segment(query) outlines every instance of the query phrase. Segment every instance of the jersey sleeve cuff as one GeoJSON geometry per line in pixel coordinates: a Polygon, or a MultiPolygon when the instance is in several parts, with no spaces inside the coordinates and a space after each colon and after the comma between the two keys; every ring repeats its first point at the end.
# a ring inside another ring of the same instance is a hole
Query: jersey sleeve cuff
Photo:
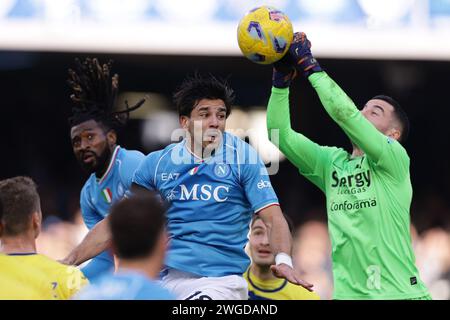
{"type": "Polygon", "coordinates": [[[273,202],[266,204],[262,206],[256,208],[258,209],[254,210],[254,213],[257,214],[262,210],[272,206],[279,206],[281,205],[277,202],[273,202]]]}

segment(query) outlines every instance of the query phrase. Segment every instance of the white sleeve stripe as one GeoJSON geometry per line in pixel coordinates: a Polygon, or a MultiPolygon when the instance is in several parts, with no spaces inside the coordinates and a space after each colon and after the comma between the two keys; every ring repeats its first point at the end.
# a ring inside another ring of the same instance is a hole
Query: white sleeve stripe
{"type": "Polygon", "coordinates": [[[240,161],[239,153],[238,149],[228,144],[224,144],[228,147],[236,151],[237,164],[238,168],[238,179],[240,182],[240,165],[239,161],[240,161]]]}
{"type": "Polygon", "coordinates": [[[255,210],[254,213],[257,213],[262,210],[271,206],[275,205],[279,206],[281,205],[277,202],[273,202],[268,204],[267,204],[255,210]]]}

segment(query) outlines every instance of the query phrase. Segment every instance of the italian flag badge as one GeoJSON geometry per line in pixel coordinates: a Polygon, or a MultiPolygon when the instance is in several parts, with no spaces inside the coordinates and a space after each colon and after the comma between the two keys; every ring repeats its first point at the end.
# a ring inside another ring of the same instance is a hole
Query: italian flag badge
{"type": "Polygon", "coordinates": [[[104,199],[107,203],[111,203],[112,201],[112,193],[110,189],[111,188],[106,188],[102,190],[102,195],[104,199]]]}
{"type": "Polygon", "coordinates": [[[197,173],[199,169],[199,166],[195,167],[189,171],[190,175],[193,175],[197,173]]]}

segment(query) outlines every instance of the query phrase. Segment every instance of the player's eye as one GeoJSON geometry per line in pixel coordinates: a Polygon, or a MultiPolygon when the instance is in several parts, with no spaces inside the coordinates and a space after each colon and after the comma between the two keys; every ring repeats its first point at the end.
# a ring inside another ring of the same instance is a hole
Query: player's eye
{"type": "Polygon", "coordinates": [[[225,115],[223,114],[219,114],[218,117],[219,119],[223,120],[225,117],[225,115]]]}
{"type": "Polygon", "coordinates": [[[78,148],[80,145],[80,140],[76,140],[72,142],[72,144],[74,148],[78,148]]]}
{"type": "Polygon", "coordinates": [[[87,136],[88,140],[92,140],[94,137],[94,135],[90,134],[87,136]]]}

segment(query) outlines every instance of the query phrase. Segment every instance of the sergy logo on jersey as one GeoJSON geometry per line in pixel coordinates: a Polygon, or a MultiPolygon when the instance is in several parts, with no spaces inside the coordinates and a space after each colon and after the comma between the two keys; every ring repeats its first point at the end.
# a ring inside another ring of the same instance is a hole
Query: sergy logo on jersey
{"type": "Polygon", "coordinates": [[[362,172],[355,174],[347,175],[349,176],[339,178],[337,172],[335,171],[332,172],[332,176],[333,182],[332,187],[353,187],[353,186],[357,187],[361,187],[365,186],[369,187],[371,183],[370,175],[370,171],[368,169],[366,172],[362,172]]]}
{"type": "Polygon", "coordinates": [[[270,181],[268,181],[260,180],[257,185],[257,188],[260,189],[267,188],[271,187],[271,185],[270,181]]]}
{"type": "Polygon", "coordinates": [[[227,177],[230,172],[230,167],[226,164],[216,164],[214,168],[214,173],[217,177],[222,178],[227,177]]]}
{"type": "Polygon", "coordinates": [[[370,172],[368,169],[367,171],[342,177],[339,177],[337,172],[335,171],[332,172],[332,181],[331,188],[338,188],[338,194],[355,194],[362,193],[366,192],[368,187],[370,187],[371,183],[371,177],[370,172]]]}
{"type": "Polygon", "coordinates": [[[179,200],[184,201],[208,201],[213,198],[217,202],[225,202],[228,198],[227,193],[228,195],[230,187],[221,185],[214,187],[212,185],[206,184],[201,185],[199,184],[193,184],[190,189],[185,185],[181,183],[180,188],[181,192],[179,200]]]}

